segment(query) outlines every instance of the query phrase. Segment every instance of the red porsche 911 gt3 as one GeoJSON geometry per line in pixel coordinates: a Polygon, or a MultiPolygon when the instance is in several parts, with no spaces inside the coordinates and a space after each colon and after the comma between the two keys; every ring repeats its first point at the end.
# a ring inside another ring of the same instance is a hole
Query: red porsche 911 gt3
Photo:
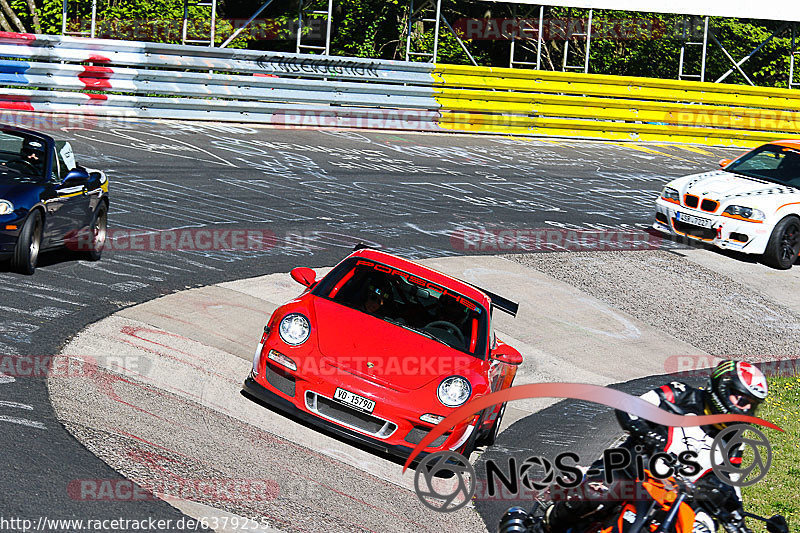
{"type": "MultiPolygon", "coordinates": [[[[492,293],[413,262],[377,250],[357,249],[318,281],[312,268],[294,268],[292,277],[307,288],[300,296],[278,308],[269,320],[255,354],[251,373],[244,383],[244,393],[294,415],[308,423],[398,457],[406,458],[432,427],[469,400],[510,387],[522,358],[518,351],[496,339],[491,322],[493,308],[515,315],[519,305],[492,293]]],[[[505,406],[499,405],[481,412],[433,442],[424,454],[442,450],[456,450],[468,457],[475,447],[494,443],[505,406]]]]}

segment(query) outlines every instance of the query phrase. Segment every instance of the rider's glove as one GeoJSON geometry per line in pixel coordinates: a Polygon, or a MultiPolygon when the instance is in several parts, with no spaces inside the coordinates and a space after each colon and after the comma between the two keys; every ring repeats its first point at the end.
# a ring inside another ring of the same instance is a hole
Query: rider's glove
{"type": "Polygon", "coordinates": [[[789,533],[789,530],[787,522],[783,516],[779,515],[775,515],[766,522],[766,528],[769,533],[789,533]]]}
{"type": "Polygon", "coordinates": [[[722,525],[724,530],[729,533],[753,533],[746,525],[743,517],[739,510],[735,510],[720,516],[722,525]]]}
{"type": "Polygon", "coordinates": [[[641,440],[645,446],[652,450],[663,450],[666,446],[666,440],[665,436],[660,433],[656,431],[651,430],[646,432],[641,436],[641,440]]]}

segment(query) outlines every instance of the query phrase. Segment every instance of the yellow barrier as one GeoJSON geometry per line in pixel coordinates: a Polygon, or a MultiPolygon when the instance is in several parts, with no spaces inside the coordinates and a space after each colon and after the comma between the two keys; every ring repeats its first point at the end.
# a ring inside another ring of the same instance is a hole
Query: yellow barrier
{"type": "Polygon", "coordinates": [[[800,91],[796,90],[643,78],[469,66],[437,65],[434,71],[434,92],[442,114],[439,124],[442,128],[460,131],[547,135],[620,140],[675,141],[715,145],[752,146],[781,137],[800,135],[800,91]]]}

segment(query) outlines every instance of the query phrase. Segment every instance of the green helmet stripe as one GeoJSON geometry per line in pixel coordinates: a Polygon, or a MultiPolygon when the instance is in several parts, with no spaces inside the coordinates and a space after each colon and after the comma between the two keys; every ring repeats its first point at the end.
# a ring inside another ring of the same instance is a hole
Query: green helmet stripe
{"type": "Polygon", "coordinates": [[[724,373],[730,371],[734,370],[735,363],[732,361],[727,361],[720,364],[717,368],[712,375],[714,378],[718,377],[724,373]]]}

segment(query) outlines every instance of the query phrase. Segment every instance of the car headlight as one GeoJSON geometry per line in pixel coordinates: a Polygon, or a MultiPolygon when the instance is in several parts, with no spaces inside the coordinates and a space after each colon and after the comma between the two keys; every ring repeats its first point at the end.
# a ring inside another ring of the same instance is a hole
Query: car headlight
{"type": "Polygon", "coordinates": [[[281,321],[279,325],[279,334],[282,340],[286,343],[293,346],[299,345],[305,342],[310,337],[310,325],[308,320],[304,315],[297,313],[289,313],[281,321]]]}
{"type": "Polygon", "coordinates": [[[669,200],[679,201],[679,193],[676,189],[669,187],[664,187],[661,194],[662,198],[669,200]]]}
{"type": "Polygon", "coordinates": [[[731,205],[724,210],[724,214],[727,214],[744,218],[754,220],[765,220],[765,213],[760,210],[742,206],[736,205],[731,205]]]}
{"type": "Polygon", "coordinates": [[[6,215],[11,213],[14,211],[14,207],[12,203],[10,201],[4,200],[0,200],[0,215],[6,215]]]}
{"type": "Polygon", "coordinates": [[[447,407],[457,407],[465,403],[469,398],[471,394],[471,386],[469,382],[466,378],[459,376],[450,376],[442,381],[439,385],[437,391],[437,395],[440,402],[447,407]]]}

